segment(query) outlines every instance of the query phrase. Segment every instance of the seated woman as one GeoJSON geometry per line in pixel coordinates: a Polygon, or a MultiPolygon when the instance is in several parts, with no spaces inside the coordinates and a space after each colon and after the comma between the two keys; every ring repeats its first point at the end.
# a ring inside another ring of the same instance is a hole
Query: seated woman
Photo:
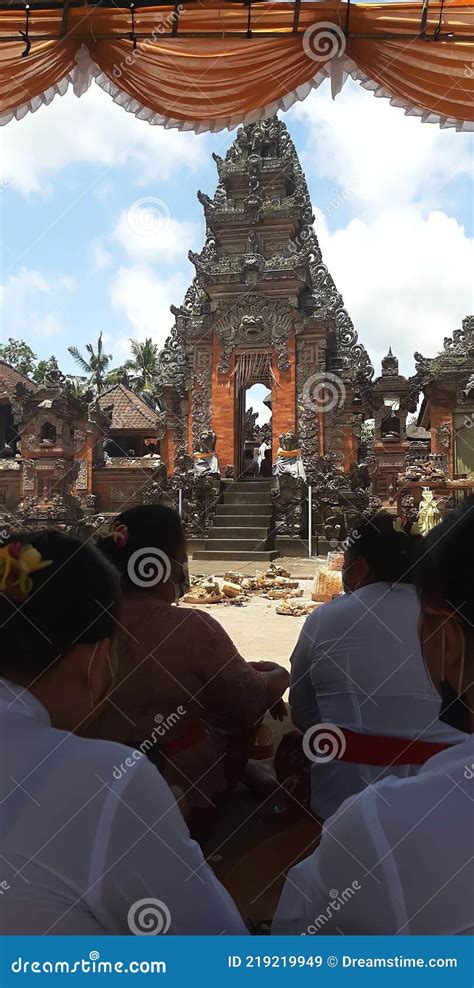
{"type": "Polygon", "coordinates": [[[94,547],[68,535],[37,531],[0,547],[0,621],[2,640],[0,664],[0,740],[2,754],[0,772],[2,882],[9,892],[1,897],[1,934],[103,935],[151,932],[178,934],[241,934],[247,932],[230,898],[205,863],[200,848],[191,838],[168,786],[146,758],[120,745],[81,737],[113,684],[116,666],[114,638],[118,620],[120,589],[116,571],[94,547]]]}
{"type": "Polygon", "coordinates": [[[362,519],[350,538],[344,555],[343,580],[346,593],[315,611],[306,621],[291,660],[290,703],[294,724],[307,734],[303,747],[311,762],[311,806],[316,815],[324,819],[333,814],[344,799],[389,774],[404,777],[416,773],[422,763],[438,750],[434,745],[455,743],[462,739],[461,735],[438,719],[438,698],[423,665],[417,630],[420,609],[416,591],[411,582],[413,551],[420,539],[403,531],[400,521],[385,512],[368,519],[362,519]]]}
{"type": "Polygon", "coordinates": [[[171,786],[177,786],[183,793],[180,803],[193,835],[206,834],[224,800],[245,771],[257,728],[266,711],[280,700],[290,681],[286,670],[273,663],[247,663],[220,624],[204,610],[174,605],[189,587],[185,537],[178,513],[164,506],[134,507],[117,517],[111,537],[100,538],[100,547],[121,574],[124,599],[118,634],[118,683],[94,726],[95,736],[114,739],[140,748],[156,763],[171,786]]]}
{"type": "Polygon", "coordinates": [[[472,497],[460,511],[451,514],[423,540],[416,577],[421,597],[420,640],[427,671],[441,699],[440,717],[465,739],[428,760],[414,777],[402,779],[392,775],[347,801],[325,825],[319,850],[290,871],[271,931],[278,934],[320,933],[393,935],[398,934],[438,935],[474,933],[474,883],[472,847],[474,828],[473,776],[474,770],[474,596],[472,565],[474,550],[474,501],[472,497]],[[332,889],[339,889],[339,896],[332,901],[332,889]]]}

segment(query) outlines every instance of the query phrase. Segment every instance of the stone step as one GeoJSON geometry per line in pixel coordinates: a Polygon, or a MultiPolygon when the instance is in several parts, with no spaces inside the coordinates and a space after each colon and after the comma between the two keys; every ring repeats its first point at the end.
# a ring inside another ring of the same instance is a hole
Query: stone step
{"type": "Polygon", "coordinates": [[[226,541],[238,539],[253,540],[260,542],[266,541],[268,534],[268,526],[262,527],[250,527],[241,525],[227,526],[222,525],[216,526],[215,523],[209,531],[208,539],[214,540],[217,539],[225,539],[226,541]]]}
{"type": "Polygon", "coordinates": [[[242,552],[247,551],[253,552],[267,549],[267,531],[262,539],[246,538],[213,538],[212,528],[205,542],[204,552],[218,550],[219,551],[223,550],[228,551],[238,551],[242,552]]]}
{"type": "Polygon", "coordinates": [[[219,550],[211,549],[209,550],[202,550],[196,551],[193,555],[193,560],[219,560],[228,562],[237,561],[253,561],[262,563],[269,562],[278,557],[280,553],[276,550],[258,551],[251,551],[219,550]]]}
{"type": "Polygon", "coordinates": [[[231,504],[262,505],[269,505],[271,502],[271,497],[270,492],[257,493],[251,492],[240,492],[232,490],[224,494],[224,504],[231,504]]]}
{"type": "Polygon", "coordinates": [[[270,522],[272,514],[270,506],[258,504],[255,505],[247,503],[245,505],[237,504],[218,503],[216,506],[216,516],[250,517],[253,519],[266,519],[270,522]]]}
{"type": "Polygon", "coordinates": [[[242,515],[236,515],[216,514],[214,521],[214,526],[221,528],[225,528],[228,532],[234,529],[256,528],[268,530],[271,520],[270,515],[266,516],[242,515]]]}
{"type": "Polygon", "coordinates": [[[236,481],[228,487],[228,492],[234,491],[243,492],[262,493],[271,490],[272,482],[269,480],[256,480],[252,481],[236,481]]]}

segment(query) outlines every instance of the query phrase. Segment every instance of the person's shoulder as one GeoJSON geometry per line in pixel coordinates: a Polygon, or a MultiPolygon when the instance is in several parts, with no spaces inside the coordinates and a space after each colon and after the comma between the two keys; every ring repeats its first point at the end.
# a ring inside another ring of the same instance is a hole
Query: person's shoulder
{"type": "Polygon", "coordinates": [[[101,783],[104,799],[111,790],[119,797],[130,787],[148,797],[152,791],[157,801],[167,805],[174,801],[167,784],[154,764],[151,763],[143,751],[112,741],[68,735],[68,775],[70,784],[80,787],[83,777],[95,778],[101,783]]]}
{"type": "Polygon", "coordinates": [[[316,607],[308,617],[305,623],[305,628],[320,627],[327,622],[332,622],[333,619],[338,619],[347,607],[347,603],[349,599],[350,595],[342,593],[329,602],[323,603],[316,607]]]}
{"type": "Polygon", "coordinates": [[[416,774],[403,778],[390,775],[345,800],[325,825],[342,840],[344,832],[352,836],[363,829],[373,836],[377,828],[391,832],[392,836],[406,834],[423,814],[423,807],[428,811],[453,791],[457,799],[467,785],[466,765],[473,757],[473,745],[471,740],[462,744],[454,745],[429,759],[416,774]]]}
{"type": "Polygon", "coordinates": [[[459,781],[464,780],[470,782],[474,776],[474,735],[459,734],[461,739],[456,743],[451,744],[442,751],[430,758],[419,770],[418,777],[425,777],[432,781],[437,775],[441,778],[445,777],[459,781]]]}
{"type": "Polygon", "coordinates": [[[344,832],[353,840],[356,834],[360,834],[365,831],[373,835],[385,814],[385,808],[391,809],[395,803],[398,816],[409,785],[417,782],[417,776],[401,779],[396,776],[389,776],[349,797],[341,804],[333,815],[326,820],[324,829],[344,840],[344,832]]]}
{"type": "MultiPolygon", "coordinates": [[[[65,731],[55,730],[55,749],[61,749],[64,745],[64,751],[67,755],[70,772],[70,777],[89,772],[101,777],[107,785],[124,777],[129,770],[143,760],[147,761],[143,753],[128,746],[112,741],[80,736],[65,731]]],[[[154,766],[149,766],[155,771],[154,766]]]]}

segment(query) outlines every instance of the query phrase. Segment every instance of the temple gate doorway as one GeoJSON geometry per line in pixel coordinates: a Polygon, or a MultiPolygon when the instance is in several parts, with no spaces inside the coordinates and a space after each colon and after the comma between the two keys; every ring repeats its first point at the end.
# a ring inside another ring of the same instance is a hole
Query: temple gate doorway
{"type": "MultiPolygon", "coordinates": [[[[267,394],[266,404],[271,410],[271,390],[272,378],[270,353],[265,350],[250,350],[236,354],[235,377],[235,394],[236,448],[234,461],[237,465],[237,476],[256,477],[260,474],[256,457],[257,451],[265,441],[269,452],[267,459],[271,460],[272,441],[271,422],[258,424],[259,412],[252,407],[252,393],[257,385],[261,385],[263,395],[267,394]]],[[[267,472],[264,468],[263,475],[267,472]]]]}

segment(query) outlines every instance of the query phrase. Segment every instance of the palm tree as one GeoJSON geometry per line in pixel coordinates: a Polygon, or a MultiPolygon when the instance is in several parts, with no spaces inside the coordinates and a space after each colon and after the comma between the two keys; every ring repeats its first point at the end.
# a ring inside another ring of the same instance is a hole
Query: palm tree
{"type": "Polygon", "coordinates": [[[92,401],[94,395],[92,389],[85,379],[75,375],[67,375],[67,388],[70,394],[74,397],[83,400],[87,400],[90,396],[92,401]]]}
{"type": "Polygon", "coordinates": [[[152,338],[146,338],[145,341],[141,341],[132,339],[130,341],[133,358],[126,361],[124,365],[124,370],[130,373],[131,387],[135,390],[146,395],[152,396],[154,394],[158,369],[158,362],[160,351],[158,344],[154,343],[152,338]]]}
{"type": "Polygon", "coordinates": [[[67,349],[76,362],[87,375],[88,384],[94,388],[97,393],[101,393],[106,387],[106,374],[109,364],[112,359],[112,355],[104,352],[102,341],[102,332],[100,332],[95,351],[93,344],[86,344],[87,358],[82,354],[77,347],[72,346],[67,349]]]}

